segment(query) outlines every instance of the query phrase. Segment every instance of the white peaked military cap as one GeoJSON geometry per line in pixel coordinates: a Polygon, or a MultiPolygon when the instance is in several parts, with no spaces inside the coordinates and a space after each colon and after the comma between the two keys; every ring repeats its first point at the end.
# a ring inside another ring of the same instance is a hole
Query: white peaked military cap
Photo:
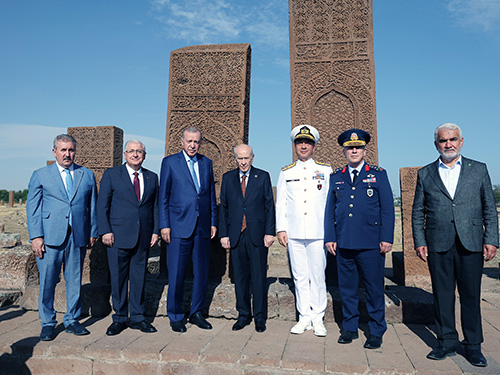
{"type": "Polygon", "coordinates": [[[293,142],[298,139],[307,139],[313,141],[316,145],[319,140],[320,136],[318,130],[314,127],[310,125],[304,124],[303,125],[299,125],[292,129],[290,136],[292,142],[293,142]]]}

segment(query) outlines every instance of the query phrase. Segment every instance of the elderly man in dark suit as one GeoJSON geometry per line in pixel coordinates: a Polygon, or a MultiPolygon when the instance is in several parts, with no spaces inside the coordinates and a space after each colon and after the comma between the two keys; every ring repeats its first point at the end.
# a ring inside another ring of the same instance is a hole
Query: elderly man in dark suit
{"type": "Polygon", "coordinates": [[[97,189],[93,172],[74,163],[77,142],[70,134],[60,134],[53,141],[53,153],[57,163],[35,170],[29,182],[29,192],[26,206],[29,236],[36,259],[39,272],[40,287],[39,296],[39,312],[42,328],[40,338],[43,342],[55,339],[54,328],[57,322],[54,307],[54,299],[56,284],[58,283],[62,265],[64,262],[64,276],[66,283],[66,292],[67,310],[63,320],[66,332],[80,336],[89,334],[89,331],[78,322],[81,311],[81,282],[83,266],[87,244],[93,245],[97,237],[97,226],[96,203],[97,189]]]}
{"type": "Polygon", "coordinates": [[[198,153],[202,139],[202,133],[195,127],[188,127],[183,131],[181,139],[182,152],[164,157],[161,165],[159,203],[159,222],[162,238],[167,244],[167,262],[169,282],[167,301],[167,313],[169,317],[172,330],[176,332],[186,332],[184,320],[183,302],[184,280],[190,257],[192,259],[194,276],[191,306],[189,316],[189,322],[203,329],[212,329],[211,325],[201,314],[206,295],[207,287],[210,246],[210,239],[215,237],[217,226],[217,209],[212,160],[198,153]]]}
{"type": "Polygon", "coordinates": [[[273,194],[270,177],[268,172],[252,167],[254,156],[252,147],[242,144],[234,148],[234,154],[238,168],[224,174],[221,187],[221,194],[219,236],[223,247],[231,250],[236,296],[236,307],[239,314],[237,322],[231,328],[236,331],[242,329],[252,321],[252,314],[250,296],[250,279],[252,284],[253,300],[253,314],[255,322],[255,330],[262,333],[266,330],[267,308],[267,261],[268,249],[274,241],[275,227],[275,214],[273,194]]]}
{"type": "Polygon", "coordinates": [[[439,345],[426,356],[430,359],[441,360],[449,356],[454,355],[459,344],[455,323],[455,288],[458,287],[461,307],[461,318],[466,356],[472,365],[484,367],[488,364],[480,349],[483,339],[480,308],[481,282],[484,260],[491,260],[495,255],[499,245],[498,216],[489,175],[485,164],[463,157],[460,152],[464,142],[461,129],[455,124],[447,123],[435,128],[435,146],[440,155],[439,159],[419,170],[413,206],[412,221],[414,242],[417,254],[423,261],[428,262],[431,277],[434,299],[435,322],[439,345]]]}
{"type": "Polygon", "coordinates": [[[108,259],[111,278],[113,310],[113,322],[107,330],[106,334],[110,336],[120,334],[127,326],[127,320],[130,313],[130,328],[137,329],[147,333],[156,332],[155,328],[144,319],[144,287],[149,249],[156,244],[159,238],[158,221],[158,177],[155,173],[141,167],[146,155],[146,149],[142,142],[135,140],[126,142],[124,154],[126,164],[108,169],[104,172],[100,185],[100,189],[97,202],[98,222],[98,229],[104,244],[108,246],[108,259]]]}

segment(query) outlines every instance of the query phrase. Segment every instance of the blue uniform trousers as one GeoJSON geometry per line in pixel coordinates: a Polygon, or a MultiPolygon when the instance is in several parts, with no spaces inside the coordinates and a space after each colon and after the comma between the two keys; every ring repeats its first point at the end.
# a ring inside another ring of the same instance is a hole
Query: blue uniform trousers
{"type": "Polygon", "coordinates": [[[358,332],[359,311],[358,304],[359,300],[358,295],[359,273],[361,273],[362,279],[365,285],[366,295],[366,305],[369,316],[369,326],[370,334],[375,336],[382,337],[387,328],[385,320],[384,274],[385,260],[384,254],[381,254],[379,249],[364,249],[360,250],[342,249],[338,249],[337,254],[337,259],[339,290],[342,300],[343,322],[343,330],[346,331],[358,332]]]}

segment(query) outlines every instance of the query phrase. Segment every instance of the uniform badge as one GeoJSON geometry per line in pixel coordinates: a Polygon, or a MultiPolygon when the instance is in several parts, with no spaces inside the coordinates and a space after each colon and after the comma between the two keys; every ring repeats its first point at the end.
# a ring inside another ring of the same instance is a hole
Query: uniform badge
{"type": "Polygon", "coordinates": [[[367,196],[371,198],[373,195],[373,189],[369,188],[368,190],[367,188],[367,196]]]}
{"type": "Polygon", "coordinates": [[[318,190],[321,190],[322,188],[322,184],[320,183],[319,182],[317,186],[318,190]]]}

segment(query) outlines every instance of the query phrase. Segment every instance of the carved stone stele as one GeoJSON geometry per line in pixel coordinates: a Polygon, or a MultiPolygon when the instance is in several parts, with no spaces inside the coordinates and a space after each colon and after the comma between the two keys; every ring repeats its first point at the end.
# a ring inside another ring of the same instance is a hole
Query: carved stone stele
{"type": "Polygon", "coordinates": [[[373,43],[372,0],[289,0],[289,12],[292,108],[292,127],[306,123],[314,126],[320,131],[320,142],[315,152],[315,159],[331,163],[334,169],[345,164],[345,159],[337,142],[338,135],[351,128],[359,128],[369,132],[373,139],[367,147],[367,163],[378,164],[373,43]]]}
{"type": "Polygon", "coordinates": [[[171,52],[165,154],[169,155],[179,152],[181,148],[180,142],[182,131],[189,126],[195,126],[201,130],[203,138],[200,153],[210,158],[213,162],[217,196],[219,191],[223,173],[235,168],[232,148],[241,143],[248,143],[251,48],[249,44],[222,44],[220,45],[200,45],[181,48],[171,52]]]}
{"type": "Polygon", "coordinates": [[[95,127],[69,127],[67,131],[69,135],[73,136],[77,142],[77,148],[75,158],[75,163],[86,167],[93,171],[96,179],[97,185],[98,186],[105,170],[112,167],[122,164],[123,144],[123,130],[114,126],[97,126],[95,127]]]}

